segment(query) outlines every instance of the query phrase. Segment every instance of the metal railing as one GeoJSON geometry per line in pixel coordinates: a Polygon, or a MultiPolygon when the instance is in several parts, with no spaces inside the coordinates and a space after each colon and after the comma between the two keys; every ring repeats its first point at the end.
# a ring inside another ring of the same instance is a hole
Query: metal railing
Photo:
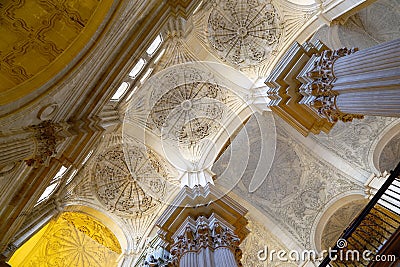
{"type": "Polygon", "coordinates": [[[319,267],[323,267],[330,266],[334,267],[341,266],[367,266],[371,263],[369,259],[374,259],[391,236],[395,234],[400,228],[400,161],[396,168],[392,171],[390,175],[382,186],[358,216],[344,232],[339,239],[346,243],[346,247],[337,244],[331,249],[331,253],[322,261],[319,267]],[[354,251],[368,251],[368,260],[361,256],[357,260],[340,257],[349,250],[354,251]]]}

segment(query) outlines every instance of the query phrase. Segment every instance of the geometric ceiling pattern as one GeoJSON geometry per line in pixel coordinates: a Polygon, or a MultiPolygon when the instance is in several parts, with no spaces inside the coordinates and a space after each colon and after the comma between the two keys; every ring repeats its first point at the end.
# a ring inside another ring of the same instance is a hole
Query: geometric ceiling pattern
{"type": "Polygon", "coordinates": [[[208,39],[210,46],[219,57],[235,66],[246,67],[258,64],[269,57],[272,50],[274,50],[278,43],[281,35],[280,20],[275,8],[269,1],[261,0],[243,1],[245,0],[221,0],[214,3],[208,19],[208,39]]]}
{"type": "MultiPolygon", "coordinates": [[[[0,13],[1,21],[0,34],[1,38],[0,45],[0,92],[8,90],[32,78],[54,63],[59,56],[70,47],[80,34],[87,26],[92,16],[99,5],[101,5],[101,1],[90,0],[86,1],[77,1],[71,0],[59,1],[51,1],[47,0],[37,1],[22,1],[3,1],[0,5],[0,13]]],[[[64,68],[66,64],[60,64],[60,67],[64,68]]],[[[53,73],[51,70],[48,74],[53,73]]]]}
{"type": "Polygon", "coordinates": [[[162,168],[158,168],[157,172],[154,164],[157,164],[154,158],[151,160],[145,151],[137,147],[129,146],[129,152],[132,160],[131,165],[133,172],[131,172],[125,160],[124,152],[121,145],[115,145],[108,148],[96,157],[92,173],[93,185],[93,192],[99,200],[108,210],[121,216],[139,216],[146,212],[151,213],[160,203],[149,195],[141,188],[140,184],[149,183],[153,192],[162,198],[165,193],[165,189],[161,180],[162,175],[166,176],[166,172],[162,168]]]}
{"type": "Polygon", "coordinates": [[[72,267],[70,266],[83,267],[91,266],[96,267],[106,267],[117,266],[117,261],[121,252],[121,248],[115,236],[106,226],[89,216],[85,214],[69,212],[65,212],[56,220],[51,221],[40,231],[36,234],[38,238],[33,237],[30,241],[26,242],[13,256],[10,261],[11,266],[48,267],[72,267]]]}

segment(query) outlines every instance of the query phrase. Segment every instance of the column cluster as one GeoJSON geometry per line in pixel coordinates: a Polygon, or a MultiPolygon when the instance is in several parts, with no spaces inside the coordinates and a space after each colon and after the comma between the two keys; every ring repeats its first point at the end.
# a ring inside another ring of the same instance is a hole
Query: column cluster
{"type": "Polygon", "coordinates": [[[214,218],[210,218],[210,220],[203,216],[200,216],[196,221],[192,220],[187,221],[186,226],[182,234],[177,235],[171,248],[171,253],[173,257],[173,261],[177,267],[181,259],[188,253],[205,254],[210,254],[207,257],[211,264],[219,260],[215,258],[217,254],[212,253],[219,249],[223,252],[218,254],[225,254],[225,257],[232,261],[234,259],[238,267],[241,266],[240,260],[241,260],[242,253],[239,247],[240,240],[229,227],[226,226],[222,223],[214,218]]]}
{"type": "Polygon", "coordinates": [[[298,102],[309,106],[321,116],[326,118],[329,122],[334,123],[340,120],[346,122],[351,121],[355,118],[362,119],[362,115],[344,113],[339,110],[336,105],[336,99],[338,92],[333,89],[334,85],[333,85],[336,78],[333,69],[334,63],[338,58],[349,55],[359,50],[355,48],[350,49],[344,48],[336,50],[325,50],[318,54],[312,56],[297,78],[302,84],[299,89],[299,93],[303,95],[303,99],[298,102]]]}

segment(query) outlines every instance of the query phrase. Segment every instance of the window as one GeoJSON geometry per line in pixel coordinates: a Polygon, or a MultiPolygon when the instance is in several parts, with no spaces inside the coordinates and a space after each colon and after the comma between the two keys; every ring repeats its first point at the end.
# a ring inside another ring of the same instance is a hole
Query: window
{"type": "Polygon", "coordinates": [[[163,49],[155,59],[154,62],[154,64],[158,64],[157,63],[161,58],[164,54],[165,53],[165,49],[163,49]]]}
{"type": "Polygon", "coordinates": [[[135,78],[142,70],[146,62],[143,58],[140,58],[138,62],[136,64],[132,69],[130,73],[129,72],[129,76],[132,78],[135,78]]]}
{"type": "Polygon", "coordinates": [[[57,186],[60,182],[61,177],[64,175],[67,170],[68,169],[64,166],[62,166],[55,176],[53,178],[51,181],[50,185],[47,187],[40,197],[35,206],[37,205],[52,195],[54,192],[57,186]]]}
{"type": "Polygon", "coordinates": [[[197,13],[198,9],[199,10],[203,3],[203,1],[201,1],[198,5],[193,12],[193,14],[197,13]]]}
{"type": "Polygon", "coordinates": [[[141,83],[143,84],[145,80],[149,77],[153,70],[153,68],[149,68],[140,80],[141,83]]]}
{"type": "Polygon", "coordinates": [[[70,176],[66,182],[66,185],[68,185],[73,179],[77,173],[78,171],[79,170],[75,169],[70,176]]]}
{"type": "Polygon", "coordinates": [[[135,86],[131,92],[126,99],[126,101],[129,101],[136,90],[137,90],[138,86],[135,86]]]}
{"type": "Polygon", "coordinates": [[[120,97],[124,95],[126,91],[129,87],[129,83],[125,82],[123,82],[112,97],[111,100],[115,101],[119,101],[120,97]]]}
{"type": "Polygon", "coordinates": [[[161,34],[159,34],[148,48],[146,51],[146,52],[149,56],[153,56],[154,54],[160,46],[163,40],[162,39],[161,34]]]}
{"type": "Polygon", "coordinates": [[[93,152],[93,150],[91,150],[85,158],[82,163],[83,166],[91,156],[93,152]]]}

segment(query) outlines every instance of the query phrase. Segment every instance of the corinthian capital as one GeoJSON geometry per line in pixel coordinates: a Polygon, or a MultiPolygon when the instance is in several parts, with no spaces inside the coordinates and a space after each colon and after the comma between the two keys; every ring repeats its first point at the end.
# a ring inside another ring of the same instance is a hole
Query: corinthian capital
{"type": "Polygon", "coordinates": [[[344,113],[340,111],[336,104],[336,98],[338,94],[334,89],[335,76],[334,69],[334,64],[337,59],[354,53],[359,50],[355,48],[350,49],[346,48],[342,48],[337,50],[325,50],[317,54],[313,55],[300,73],[298,78],[302,83],[299,89],[299,92],[303,97],[299,104],[305,104],[312,108],[318,115],[326,118],[329,122],[334,123],[340,120],[344,122],[352,121],[354,118],[363,119],[362,115],[344,113]]]}
{"type": "Polygon", "coordinates": [[[36,150],[34,155],[25,161],[28,166],[36,166],[46,164],[51,157],[55,156],[56,152],[56,145],[65,138],[60,134],[63,128],[59,123],[55,123],[48,120],[46,120],[37,125],[27,127],[34,132],[33,137],[36,143],[36,150]]]}

